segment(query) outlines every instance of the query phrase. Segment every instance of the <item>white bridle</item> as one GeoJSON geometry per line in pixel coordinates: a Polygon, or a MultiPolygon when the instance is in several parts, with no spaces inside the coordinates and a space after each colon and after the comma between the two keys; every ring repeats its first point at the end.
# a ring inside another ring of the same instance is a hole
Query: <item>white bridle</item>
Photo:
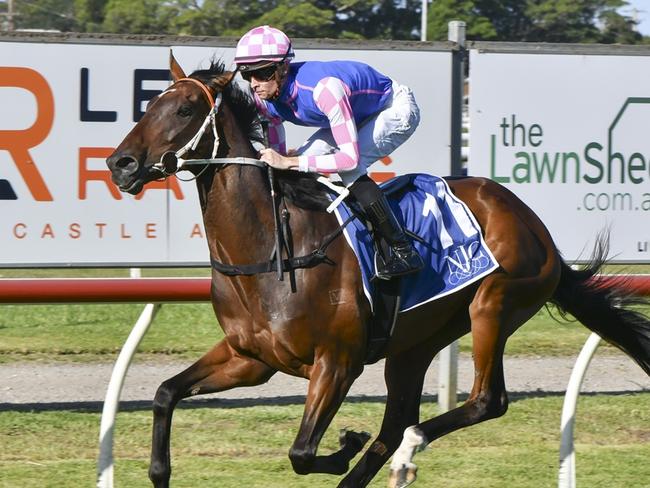
{"type": "Polygon", "coordinates": [[[204,133],[207,129],[208,125],[211,125],[214,138],[214,142],[211,157],[213,160],[216,156],[219,144],[219,138],[216,123],[216,116],[223,98],[221,91],[216,96],[214,103],[201,126],[194,136],[189,140],[187,144],[174,153],[179,162],[178,168],[180,168],[189,161],[182,158],[185,154],[191,150],[195,150],[204,133]]]}
{"type": "Polygon", "coordinates": [[[179,82],[188,81],[193,83],[200,87],[210,105],[210,109],[203,122],[198,130],[183,147],[173,153],[176,163],[176,168],[172,171],[167,170],[163,161],[169,153],[163,154],[160,161],[152,166],[153,169],[160,171],[163,175],[168,176],[176,173],[181,170],[187,165],[197,161],[207,161],[205,160],[184,159],[183,156],[190,151],[195,150],[207,129],[210,124],[214,138],[211,160],[215,159],[219,145],[219,138],[216,123],[216,116],[224,96],[219,91],[214,98],[209,89],[199,80],[192,78],[181,78],[168,89],[161,94],[162,96],[175,90],[174,86],[179,82]]]}

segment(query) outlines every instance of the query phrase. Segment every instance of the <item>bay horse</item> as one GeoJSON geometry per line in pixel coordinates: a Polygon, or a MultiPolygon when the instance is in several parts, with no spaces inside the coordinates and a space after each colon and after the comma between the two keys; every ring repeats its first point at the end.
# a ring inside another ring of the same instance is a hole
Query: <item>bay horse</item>
{"type": "MultiPolygon", "coordinates": [[[[159,385],[153,404],[153,434],[149,476],[155,488],[169,487],[171,473],[170,433],[174,408],[182,398],[264,383],[278,371],[309,379],[303,417],[288,457],[297,474],[324,473],[344,476],[337,486],[355,488],[365,487],[394,453],[388,487],[405,487],[415,479],[414,453],[444,434],[505,414],[508,405],[503,366],[504,349],[507,338],[549,301],[628,354],[650,375],[650,320],[629,308],[637,301],[617,282],[597,280],[596,275],[606,259],[607,238],[599,237],[592,262],[584,270],[574,270],[564,261],[542,221],[510,191],[489,179],[470,177],[447,181],[452,191],[470,208],[480,225],[486,242],[500,265],[496,271],[459,291],[400,314],[385,352],[386,407],[379,434],[350,471],[349,464],[369,440],[369,433],[344,432],[339,451],[326,455],[317,454],[318,444],[356,378],[363,372],[371,308],[364,293],[357,258],[342,238],[334,239],[327,249],[328,263],[295,270],[295,282],[279,281],[275,272],[229,276],[212,269],[211,297],[214,311],[226,336],[189,368],[159,385]],[[460,406],[431,419],[420,421],[419,412],[424,377],[431,360],[441,349],[467,333],[472,333],[475,376],[469,399],[460,406]]],[[[233,164],[233,158],[256,158],[250,135],[257,116],[253,102],[233,81],[235,74],[218,61],[187,76],[171,56],[172,87],[150,101],[145,114],[107,160],[115,184],[123,191],[137,195],[146,183],[176,172],[180,153],[197,158],[220,158],[224,163],[193,166],[211,260],[224,264],[267,263],[274,246],[274,207],[266,171],[258,166],[233,164]]],[[[276,177],[289,213],[295,255],[308,255],[339,227],[335,217],[323,210],[329,202],[312,175],[280,170],[276,177]]]]}

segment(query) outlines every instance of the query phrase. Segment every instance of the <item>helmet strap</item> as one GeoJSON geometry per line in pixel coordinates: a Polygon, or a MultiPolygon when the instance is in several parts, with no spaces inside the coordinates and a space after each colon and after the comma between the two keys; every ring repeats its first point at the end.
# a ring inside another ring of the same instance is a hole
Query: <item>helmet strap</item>
{"type": "Polygon", "coordinates": [[[287,76],[289,70],[288,67],[289,64],[288,61],[283,61],[278,63],[274,75],[275,80],[277,84],[277,90],[275,94],[269,100],[276,100],[279,96],[287,76]]]}

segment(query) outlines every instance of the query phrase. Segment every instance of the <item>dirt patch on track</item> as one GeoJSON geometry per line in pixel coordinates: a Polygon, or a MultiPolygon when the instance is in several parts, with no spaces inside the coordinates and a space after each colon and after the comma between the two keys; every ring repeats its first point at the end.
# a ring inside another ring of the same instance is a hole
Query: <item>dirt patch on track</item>
{"type": "MultiPolygon", "coordinates": [[[[20,362],[0,365],[0,409],[10,409],[13,404],[49,404],[103,401],[114,364],[80,364],[20,362]]],[[[505,359],[506,384],[509,392],[519,394],[560,394],[564,392],[575,361],[575,357],[519,357],[505,359]]],[[[581,390],[587,392],[619,392],[650,391],[650,378],[633,361],[622,355],[600,357],[596,355],[591,364],[581,390]]],[[[166,360],[159,362],[134,362],[127,375],[121,397],[122,401],[139,402],[151,402],[158,384],[183,370],[191,363],[166,360]]],[[[233,400],[272,398],[300,398],[306,395],[308,381],[278,373],[266,384],[256,387],[239,388],[217,394],[197,397],[203,399],[215,398],[233,400]]],[[[357,398],[385,396],[386,392],[383,376],[383,361],[368,367],[353,386],[348,396],[357,398]]],[[[462,395],[470,391],[473,374],[471,357],[462,354],[459,363],[458,392],[462,395]]],[[[437,360],[434,360],[427,374],[424,390],[425,397],[435,396],[437,392],[438,378],[437,360]]]]}

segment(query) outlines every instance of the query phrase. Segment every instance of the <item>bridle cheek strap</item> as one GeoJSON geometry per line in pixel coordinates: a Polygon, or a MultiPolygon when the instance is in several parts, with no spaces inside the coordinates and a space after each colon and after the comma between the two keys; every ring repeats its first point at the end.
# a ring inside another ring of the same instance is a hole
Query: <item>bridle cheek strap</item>
{"type": "Polygon", "coordinates": [[[182,157],[190,150],[195,150],[204,134],[209,124],[211,124],[214,138],[212,153],[212,159],[216,156],[219,144],[219,139],[216,124],[216,118],[223,96],[221,92],[218,92],[215,99],[213,99],[210,110],[196,134],[188,141],[186,145],[179,149],[175,154],[179,162],[179,168],[181,167],[184,160],[182,157]]]}
{"type": "Polygon", "coordinates": [[[200,87],[208,102],[210,107],[209,111],[200,128],[186,144],[173,154],[177,161],[176,169],[170,172],[166,170],[162,160],[153,167],[168,176],[179,171],[187,160],[183,159],[184,155],[191,150],[195,150],[203,136],[209,124],[211,124],[214,138],[212,153],[212,158],[215,158],[219,147],[219,138],[216,123],[216,116],[220,107],[223,97],[222,92],[218,92],[215,98],[205,84],[198,80],[193,78],[181,78],[174,84],[186,81],[193,83],[200,87]]]}

